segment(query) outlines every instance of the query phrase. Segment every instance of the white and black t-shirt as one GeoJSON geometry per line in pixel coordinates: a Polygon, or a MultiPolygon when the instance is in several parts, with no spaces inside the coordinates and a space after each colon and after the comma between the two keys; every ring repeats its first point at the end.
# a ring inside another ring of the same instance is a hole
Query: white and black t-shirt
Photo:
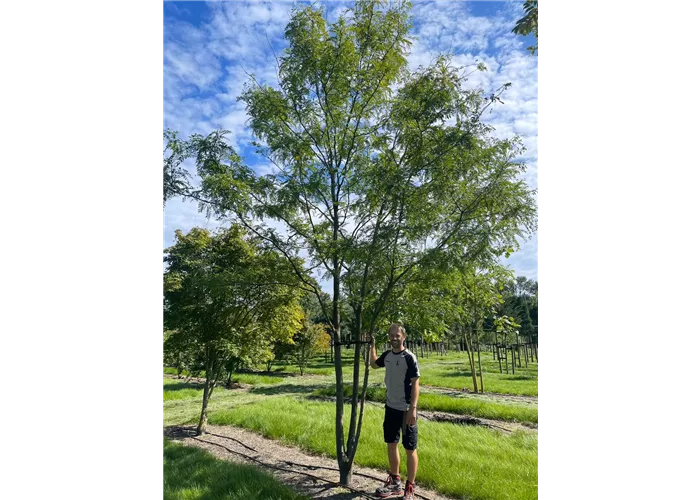
{"type": "Polygon", "coordinates": [[[377,366],[386,368],[385,381],[387,393],[387,406],[394,409],[402,411],[408,410],[410,406],[411,382],[412,378],[420,377],[418,363],[415,354],[407,349],[405,349],[399,353],[395,353],[391,350],[385,351],[376,361],[377,366]]]}

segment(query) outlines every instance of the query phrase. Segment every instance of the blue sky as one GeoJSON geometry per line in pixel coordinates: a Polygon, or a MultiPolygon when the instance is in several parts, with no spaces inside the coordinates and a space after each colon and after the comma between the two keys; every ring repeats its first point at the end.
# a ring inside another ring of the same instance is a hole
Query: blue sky
{"type": "MultiPolygon", "coordinates": [[[[178,130],[183,138],[194,133],[206,134],[219,127],[232,131],[229,137],[246,164],[264,173],[267,163],[255,155],[250,145],[252,139],[243,104],[236,101],[250,72],[265,84],[276,85],[274,54],[280,54],[286,45],[283,34],[291,9],[300,2],[191,2],[164,2],[163,89],[163,127],[178,130]]],[[[526,47],[534,43],[534,38],[517,36],[510,32],[522,12],[522,2],[413,1],[413,34],[415,38],[408,61],[411,69],[426,65],[440,53],[451,52],[456,65],[469,65],[481,60],[489,71],[474,73],[467,83],[488,93],[508,81],[513,85],[501,97],[504,104],[496,106],[484,117],[495,128],[494,134],[499,137],[520,136],[527,150],[522,158],[529,167],[524,177],[530,186],[537,189],[537,136],[538,78],[537,57],[526,52],[526,47]]],[[[164,210],[163,247],[171,246],[176,228],[186,231],[195,226],[215,229],[219,223],[198,213],[196,204],[175,199],[168,201],[164,210]]],[[[537,279],[537,233],[531,239],[523,243],[520,250],[503,261],[519,275],[537,279]]],[[[315,2],[326,7],[328,20],[334,21],[351,3],[346,2],[315,2]]]]}

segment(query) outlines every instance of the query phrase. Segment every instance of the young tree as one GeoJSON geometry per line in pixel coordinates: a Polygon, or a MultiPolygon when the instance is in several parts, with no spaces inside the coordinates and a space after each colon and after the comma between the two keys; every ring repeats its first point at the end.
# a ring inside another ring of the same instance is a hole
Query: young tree
{"type": "Polygon", "coordinates": [[[298,332],[304,328],[305,322],[305,313],[300,300],[291,304],[280,307],[277,314],[268,318],[265,322],[261,323],[265,341],[263,345],[263,348],[255,358],[255,364],[266,363],[268,373],[271,369],[271,362],[276,359],[281,360],[287,353],[292,352],[294,342],[293,338],[298,332]]]}
{"type": "Polygon", "coordinates": [[[254,240],[246,237],[241,228],[235,226],[212,237],[207,230],[195,228],[186,234],[176,230],[176,244],[166,250],[165,261],[168,267],[164,275],[164,324],[174,332],[168,337],[168,350],[179,348],[203,360],[206,379],[203,394],[201,415],[197,429],[197,436],[204,431],[207,421],[207,408],[210,397],[226,363],[233,358],[243,358],[252,347],[265,341],[266,329],[262,326],[271,321],[294,321],[294,316],[290,317],[291,305],[299,299],[296,278],[290,271],[288,261],[254,240]]]}
{"type": "Polygon", "coordinates": [[[460,316],[460,324],[465,339],[472,376],[474,392],[478,392],[477,381],[477,363],[481,393],[483,391],[483,377],[481,368],[480,351],[479,345],[483,332],[483,326],[485,317],[493,315],[496,311],[498,305],[503,302],[502,294],[503,284],[511,280],[513,272],[493,262],[491,265],[480,269],[469,267],[462,268],[459,273],[460,289],[457,296],[462,304],[455,309],[460,316]]]}
{"type": "Polygon", "coordinates": [[[506,285],[503,292],[504,300],[501,310],[502,314],[514,317],[516,321],[522,325],[521,335],[526,336],[531,339],[534,335],[534,325],[537,320],[533,321],[533,311],[536,319],[537,303],[537,289],[538,285],[537,281],[527,279],[526,277],[518,276],[515,280],[506,285]]]}
{"type": "Polygon", "coordinates": [[[186,369],[190,371],[194,371],[194,362],[191,350],[189,346],[178,342],[184,340],[182,337],[175,335],[173,331],[166,330],[164,333],[164,362],[165,366],[172,367],[177,370],[177,378],[181,378],[183,371],[186,369]]]}
{"type": "MultiPolygon", "coordinates": [[[[521,325],[517,323],[513,317],[502,315],[500,316],[494,316],[493,322],[495,330],[496,339],[498,344],[502,345],[504,349],[508,349],[508,344],[513,344],[516,340],[519,333],[518,329],[521,325]]],[[[513,375],[515,372],[515,361],[513,358],[511,364],[513,375]]],[[[508,370],[507,362],[507,353],[506,356],[506,374],[508,370]]],[[[500,356],[499,357],[499,367],[502,371],[500,356]]],[[[514,358],[514,353],[512,350],[512,355],[514,358]]]]}
{"type": "Polygon", "coordinates": [[[329,345],[329,339],[323,324],[316,324],[307,319],[304,323],[304,326],[294,335],[294,350],[296,359],[296,363],[302,376],[310,359],[322,352],[329,345]]]}

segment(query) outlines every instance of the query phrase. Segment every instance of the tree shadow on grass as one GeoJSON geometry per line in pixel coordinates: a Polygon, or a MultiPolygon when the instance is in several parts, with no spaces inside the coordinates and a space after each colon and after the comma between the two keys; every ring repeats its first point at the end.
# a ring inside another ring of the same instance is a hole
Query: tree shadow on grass
{"type": "Polygon", "coordinates": [[[247,500],[253,498],[268,499],[300,500],[304,498],[253,466],[232,463],[216,459],[211,454],[199,449],[176,444],[164,440],[164,499],[196,498],[204,500],[228,499],[233,500],[247,500]]]}
{"type": "Polygon", "coordinates": [[[317,389],[327,387],[326,385],[307,385],[285,384],[280,385],[259,387],[253,387],[248,391],[251,393],[267,395],[290,394],[310,394],[317,389]]]}
{"type": "Polygon", "coordinates": [[[163,390],[167,392],[176,391],[187,389],[195,389],[200,390],[203,388],[203,384],[194,383],[190,383],[180,382],[182,383],[168,384],[163,384],[163,390]]]}

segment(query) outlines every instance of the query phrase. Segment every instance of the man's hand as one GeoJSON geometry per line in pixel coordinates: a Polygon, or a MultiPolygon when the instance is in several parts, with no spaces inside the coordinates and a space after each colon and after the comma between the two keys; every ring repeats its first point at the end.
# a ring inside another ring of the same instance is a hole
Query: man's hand
{"type": "Polygon", "coordinates": [[[412,407],[408,409],[407,422],[406,420],[408,426],[413,425],[416,423],[417,419],[417,408],[413,407],[412,407]]]}
{"type": "Polygon", "coordinates": [[[368,360],[368,364],[373,368],[379,368],[376,364],[377,357],[376,350],[375,339],[374,335],[369,335],[370,344],[368,360]]]}

